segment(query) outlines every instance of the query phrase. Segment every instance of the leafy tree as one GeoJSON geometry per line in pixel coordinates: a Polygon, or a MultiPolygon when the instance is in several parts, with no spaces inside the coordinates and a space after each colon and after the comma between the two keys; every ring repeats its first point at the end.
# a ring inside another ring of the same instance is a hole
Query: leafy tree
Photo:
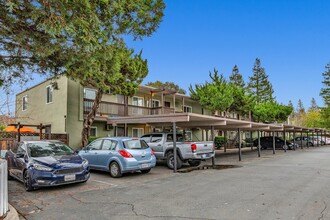
{"type": "Polygon", "coordinates": [[[273,93],[274,92],[271,84],[268,79],[268,75],[265,73],[265,69],[261,66],[260,58],[256,58],[256,60],[253,69],[253,74],[249,79],[248,87],[250,94],[252,94],[257,104],[260,103],[274,100],[273,93]]]}
{"type": "Polygon", "coordinates": [[[308,111],[304,116],[304,118],[302,120],[302,126],[312,128],[317,128],[321,127],[321,113],[318,111],[308,111]]]}
{"type": "Polygon", "coordinates": [[[287,120],[289,115],[292,113],[293,109],[292,107],[279,104],[275,102],[262,102],[264,103],[260,103],[255,106],[253,112],[254,112],[254,116],[257,120],[265,123],[278,122],[283,122],[287,120]]]}
{"type": "Polygon", "coordinates": [[[298,101],[297,112],[298,114],[302,114],[306,112],[302,101],[300,98],[298,101]]]}
{"type": "Polygon", "coordinates": [[[135,39],[141,39],[146,36],[150,36],[158,27],[162,19],[165,5],[162,0],[145,0],[135,1],[131,0],[117,1],[80,1],[52,0],[48,1],[38,0],[16,0],[10,1],[0,0],[0,22],[1,26],[0,37],[0,68],[1,72],[0,78],[1,84],[9,84],[16,80],[26,81],[30,77],[29,73],[35,72],[52,76],[64,74],[85,86],[89,85],[99,89],[91,111],[84,120],[82,134],[82,147],[88,143],[88,134],[93,121],[103,93],[110,91],[115,94],[132,95],[135,91],[138,85],[148,73],[147,61],[142,58],[141,54],[134,54],[134,50],[127,48],[123,36],[131,36],[135,39]]]}
{"type": "Polygon", "coordinates": [[[315,98],[312,98],[311,103],[311,107],[310,105],[309,111],[318,111],[319,109],[319,108],[316,102],[315,98]]]}
{"type": "Polygon", "coordinates": [[[195,100],[199,101],[199,102],[203,108],[210,110],[214,115],[216,111],[227,112],[234,101],[233,94],[233,88],[226,80],[222,74],[219,77],[218,72],[215,68],[213,75],[210,71],[209,75],[211,79],[211,82],[207,82],[204,84],[196,84],[194,88],[190,85],[189,89],[191,97],[195,100]]]}
{"type": "Polygon", "coordinates": [[[330,106],[328,106],[323,108],[322,108],[320,113],[321,115],[321,121],[320,125],[322,126],[319,126],[325,128],[330,129],[330,106]]]}
{"type": "Polygon", "coordinates": [[[236,64],[233,68],[231,76],[229,77],[230,81],[230,83],[234,84],[235,85],[240,88],[244,88],[245,87],[245,83],[243,77],[239,72],[239,70],[236,64]]]}
{"type": "Polygon", "coordinates": [[[149,86],[157,88],[171,89],[176,91],[177,92],[181,94],[186,94],[186,91],[179,86],[173,82],[166,82],[164,83],[160,81],[156,81],[154,82],[149,82],[145,85],[148,86],[149,86]]]}
{"type": "Polygon", "coordinates": [[[324,84],[324,88],[321,89],[320,96],[322,96],[326,105],[329,106],[330,106],[330,63],[328,63],[325,68],[326,69],[324,73],[322,75],[324,78],[325,79],[321,82],[324,84]]]}

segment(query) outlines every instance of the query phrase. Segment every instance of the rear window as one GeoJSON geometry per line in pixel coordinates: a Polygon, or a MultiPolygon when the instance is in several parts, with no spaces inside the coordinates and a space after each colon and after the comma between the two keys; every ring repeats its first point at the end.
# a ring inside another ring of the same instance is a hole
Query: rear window
{"type": "MultiPolygon", "coordinates": [[[[181,142],[185,141],[185,140],[182,134],[176,134],[176,140],[177,142],[181,142]]],[[[173,142],[173,134],[168,134],[167,137],[167,142],[173,142]]]]}
{"type": "Polygon", "coordinates": [[[147,143],[143,140],[126,140],[128,141],[124,141],[124,147],[127,149],[147,149],[148,147],[147,143]]]}

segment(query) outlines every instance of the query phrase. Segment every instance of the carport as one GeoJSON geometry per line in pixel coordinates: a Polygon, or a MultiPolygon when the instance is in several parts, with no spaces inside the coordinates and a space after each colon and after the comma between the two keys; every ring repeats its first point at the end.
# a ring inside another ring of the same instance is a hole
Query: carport
{"type": "MultiPolygon", "coordinates": [[[[184,129],[189,128],[198,128],[206,130],[211,130],[211,139],[214,140],[214,130],[231,131],[238,131],[238,153],[239,161],[242,161],[241,140],[241,131],[258,131],[258,144],[257,149],[259,158],[261,153],[260,150],[261,147],[260,142],[260,131],[272,132],[273,136],[273,154],[275,154],[275,132],[283,132],[284,139],[286,147],[286,132],[293,132],[295,138],[296,132],[301,132],[301,137],[303,132],[309,132],[313,131],[320,132],[325,132],[325,130],[319,129],[311,129],[288,125],[280,125],[259,123],[241,120],[232,119],[192,113],[177,113],[175,114],[149,115],[142,115],[123,117],[114,117],[108,118],[108,124],[111,124],[115,129],[117,125],[122,124],[126,126],[129,124],[147,124],[155,126],[168,126],[173,128],[173,148],[174,158],[177,157],[176,142],[176,138],[177,126],[184,129]]],[[[176,162],[176,158],[174,164],[174,172],[176,172],[176,162]]],[[[212,165],[215,166],[215,161],[212,157],[212,165]]]]}

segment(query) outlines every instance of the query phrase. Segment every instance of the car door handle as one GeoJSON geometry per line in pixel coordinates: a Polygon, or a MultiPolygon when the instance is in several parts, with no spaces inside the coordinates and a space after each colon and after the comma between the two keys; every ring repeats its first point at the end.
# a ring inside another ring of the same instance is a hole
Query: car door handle
{"type": "Polygon", "coordinates": [[[159,144],[156,146],[160,147],[163,145],[159,144]]]}

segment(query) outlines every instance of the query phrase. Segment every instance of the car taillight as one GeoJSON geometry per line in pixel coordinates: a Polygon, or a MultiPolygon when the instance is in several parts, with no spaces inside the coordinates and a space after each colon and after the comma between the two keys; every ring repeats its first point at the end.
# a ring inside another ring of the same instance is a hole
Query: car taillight
{"type": "Polygon", "coordinates": [[[133,158],[133,156],[128,152],[124,150],[118,150],[119,153],[125,158],[133,158]]]}
{"type": "Polygon", "coordinates": [[[151,149],[151,155],[154,155],[154,151],[155,150],[151,149]]]}
{"type": "Polygon", "coordinates": [[[191,147],[192,152],[195,153],[197,148],[196,144],[192,144],[191,147]]]}

